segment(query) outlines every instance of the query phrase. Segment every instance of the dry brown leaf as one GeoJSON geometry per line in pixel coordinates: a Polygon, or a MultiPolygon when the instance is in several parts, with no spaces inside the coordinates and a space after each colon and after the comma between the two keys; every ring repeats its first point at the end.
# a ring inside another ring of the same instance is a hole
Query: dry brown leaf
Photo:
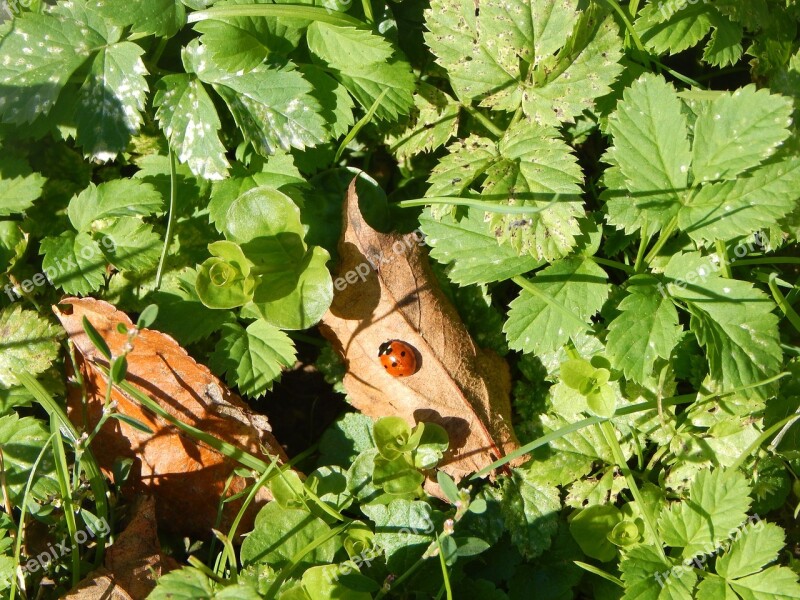
{"type": "Polygon", "coordinates": [[[126,528],[117,538],[107,553],[104,568],[98,569],[89,574],[80,584],[64,597],[64,600],[131,599],[137,600],[146,598],[155,587],[157,579],[168,572],[179,567],[178,563],[170,557],[162,554],[158,539],[155,516],[155,503],[152,497],[138,497],[132,508],[132,516],[126,528]]]}
{"type": "MultiPolygon", "coordinates": [[[[215,521],[226,481],[239,464],[186,434],[142,406],[114,386],[111,398],[118,403],[118,411],[147,425],[154,433],[148,434],[116,419],[109,419],[92,443],[92,451],[107,475],[118,457],[135,460],[124,492],[152,494],[156,498],[158,521],[165,530],[188,535],[208,535],[215,521]]],[[[281,462],[287,460],[284,452],[271,433],[266,417],[252,413],[244,403],[204,366],[200,365],[170,336],[153,330],[141,329],[128,356],[127,381],[154,400],[166,411],[176,418],[268,461],[262,447],[281,462]]],[[[81,390],[73,386],[68,396],[68,413],[71,420],[85,431],[91,431],[101,416],[107,387],[107,377],[95,365],[108,366],[108,361],[93,345],[83,329],[82,320],[85,316],[107,343],[114,357],[122,354],[128,336],[117,331],[117,324],[134,327],[128,316],[108,303],[89,298],[81,299],[69,297],[53,308],[75,347],[77,364],[83,377],[87,403],[83,403],[81,390]]],[[[239,528],[240,532],[248,531],[255,513],[269,498],[269,492],[263,487],[239,528]]],[[[240,502],[227,502],[221,526],[226,529],[240,507],[240,502]]],[[[245,479],[235,475],[227,495],[236,494],[245,487],[245,479]]]]}
{"type": "Polygon", "coordinates": [[[349,188],[344,207],[344,230],[339,243],[340,264],[338,285],[331,308],[324,317],[321,329],[343,356],[347,366],[344,384],[349,398],[358,409],[374,419],[391,415],[400,416],[411,424],[421,421],[439,423],[450,435],[450,451],[439,467],[457,479],[481,469],[519,447],[511,425],[510,380],[507,364],[500,356],[477,348],[455,308],[443,295],[427,262],[427,254],[414,235],[384,234],[373,229],[365,222],[359,208],[354,179],[349,188]],[[404,341],[417,350],[418,370],[413,376],[396,378],[386,373],[378,359],[378,347],[392,338],[404,341]],[[370,268],[370,260],[378,269],[370,268]]]}

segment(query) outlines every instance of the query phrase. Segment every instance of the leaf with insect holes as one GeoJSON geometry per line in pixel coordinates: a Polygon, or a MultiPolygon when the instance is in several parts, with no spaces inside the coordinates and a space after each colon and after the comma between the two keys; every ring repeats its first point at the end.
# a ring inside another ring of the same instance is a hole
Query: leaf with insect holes
{"type": "Polygon", "coordinates": [[[226,177],[230,166],[225,155],[226,150],[219,137],[221,125],[216,109],[204,86],[198,79],[187,74],[177,74],[164,76],[157,84],[157,91],[152,104],[157,108],[156,117],[179,161],[188,165],[194,175],[211,180],[220,180],[226,177]]]}
{"type": "Polygon", "coordinates": [[[606,191],[603,195],[608,208],[608,219],[611,224],[630,232],[636,231],[647,221],[652,232],[654,227],[664,226],[678,211],[683,193],[687,187],[691,155],[686,118],[674,88],[660,76],[650,74],[642,76],[625,90],[615,112],[609,118],[608,128],[613,138],[613,145],[602,159],[613,166],[606,175],[606,191]]]}
{"type": "Polygon", "coordinates": [[[87,78],[79,93],[75,120],[77,131],[77,143],[82,146],[86,155],[101,161],[108,161],[113,159],[128,146],[131,136],[136,134],[143,122],[142,112],[145,106],[148,87],[145,77],[147,71],[141,59],[144,50],[131,41],[104,46],[93,58],[87,78]]]}
{"type": "Polygon", "coordinates": [[[532,213],[516,214],[490,213],[490,223],[500,243],[508,243],[520,254],[529,254],[537,259],[550,261],[567,256],[576,245],[576,237],[581,231],[578,220],[584,213],[580,184],[583,178],[577,159],[554,128],[525,123],[509,128],[498,145],[499,158],[488,168],[482,194],[483,199],[497,202],[502,205],[531,207],[532,213]]]}
{"type": "Polygon", "coordinates": [[[19,306],[9,306],[0,311],[0,389],[7,389],[20,384],[14,373],[28,373],[35,376],[45,371],[54,361],[58,354],[59,346],[57,341],[58,333],[57,327],[42,318],[34,311],[24,310],[19,306]]]}
{"type": "Polygon", "coordinates": [[[6,216],[23,212],[32,206],[34,201],[40,197],[46,180],[41,174],[32,171],[26,160],[9,155],[4,147],[3,154],[0,158],[0,216],[6,216]]]}
{"type": "MultiPolygon", "coordinates": [[[[467,139],[456,141],[447,147],[448,153],[439,160],[433,170],[428,180],[431,185],[426,193],[427,197],[444,196],[450,196],[459,197],[475,182],[498,157],[497,144],[488,139],[471,134],[467,139]]],[[[434,212],[442,212],[438,208],[434,207],[434,212]]]]}
{"type": "Polygon", "coordinates": [[[89,229],[94,221],[115,217],[126,216],[146,216],[159,211],[163,206],[163,199],[153,186],[138,179],[116,179],[96,186],[92,183],[79,194],[71,199],[67,211],[70,221],[77,231],[81,232],[89,229]]]}
{"type": "Polygon", "coordinates": [[[186,69],[195,73],[205,83],[211,84],[227,105],[244,136],[260,154],[267,156],[281,149],[287,151],[291,148],[302,149],[315,146],[325,140],[326,135],[318,101],[311,94],[312,86],[289,61],[280,70],[263,65],[245,73],[229,73],[214,63],[206,48],[194,39],[184,50],[183,58],[186,69]]]}
{"type": "Polygon", "coordinates": [[[668,297],[664,288],[655,277],[641,275],[630,278],[627,288],[628,295],[620,302],[618,309],[622,312],[609,325],[607,340],[607,355],[614,368],[622,370],[626,377],[643,385],[652,374],[654,364],[657,356],[667,360],[682,336],[683,330],[678,321],[679,317],[674,305],[668,297]]]}
{"type": "Polygon", "coordinates": [[[563,122],[573,122],[575,117],[593,106],[595,99],[610,92],[610,86],[623,70],[619,63],[623,52],[618,28],[611,17],[605,19],[602,11],[593,6],[581,11],[578,0],[492,0],[475,5],[456,0],[433,0],[425,15],[428,32],[424,37],[440,64],[446,70],[457,97],[465,101],[480,100],[483,106],[513,112],[521,106],[527,117],[534,122],[556,126],[563,122]]]}
{"type": "Polygon", "coordinates": [[[515,249],[509,245],[498,246],[496,238],[484,218],[484,211],[469,207],[463,216],[454,217],[446,214],[437,220],[431,217],[431,210],[424,211],[420,218],[421,228],[426,237],[426,244],[431,247],[430,256],[439,262],[449,267],[447,272],[449,280],[460,285],[501,281],[538,268],[543,263],[528,254],[519,255],[515,249]]]}
{"type": "Polygon", "coordinates": [[[665,268],[664,274],[673,281],[667,287],[669,294],[684,305],[691,315],[690,326],[700,345],[704,347],[708,361],[710,382],[705,383],[709,391],[738,389],[738,394],[748,399],[766,399],[774,392],[777,384],[755,385],[778,374],[781,370],[782,354],[778,329],[778,319],[773,313],[775,305],[767,295],[748,282],[720,277],[718,263],[697,253],[675,254],[665,268]]]}
{"type": "Polygon", "coordinates": [[[327,66],[332,75],[358,100],[365,109],[369,109],[382,93],[386,92],[375,112],[377,119],[393,121],[402,115],[408,114],[413,105],[414,77],[408,63],[389,43],[386,39],[367,30],[338,26],[316,21],[308,27],[307,42],[312,55],[327,66]]]}
{"type": "Polygon", "coordinates": [[[768,89],[757,90],[753,84],[730,93],[722,93],[713,100],[702,104],[694,126],[694,136],[692,146],[692,173],[696,182],[725,179],[734,179],[743,172],[757,166],[772,156],[788,137],[793,107],[790,98],[770,93],[768,89]]]}
{"type": "MultiPolygon", "coordinates": [[[[127,352],[127,387],[113,386],[109,397],[125,420],[111,419],[100,430],[90,446],[104,471],[113,472],[115,460],[122,458],[134,461],[137,467],[131,471],[123,487],[126,494],[146,494],[156,497],[159,528],[187,535],[209,535],[211,527],[229,527],[241,506],[241,501],[226,497],[237,495],[247,485],[245,478],[233,472],[241,466],[237,460],[210,446],[148,409],[139,396],[146,397],[172,418],[206,433],[265,462],[286,460],[284,452],[273,436],[266,417],[252,412],[245,403],[206,368],[196,362],[170,336],[143,327],[130,339],[134,324],[127,315],[106,302],[69,297],[53,308],[75,348],[76,366],[82,376],[82,387],[71,386],[68,396],[68,415],[74,423],[93,428],[104,413],[108,383],[108,361],[90,340],[83,325],[84,317],[93,326],[115,357],[127,352]],[[192,511],[187,511],[178,499],[192,497],[192,511]],[[143,433],[141,426],[149,428],[154,434],[143,433]]],[[[253,506],[246,511],[244,528],[251,527],[257,509],[272,497],[265,488],[258,492],[253,506]]]]}
{"type": "Polygon", "coordinates": [[[424,251],[415,235],[382,234],[366,223],[359,209],[354,179],[348,191],[343,212],[344,228],[339,245],[340,262],[332,306],[324,317],[321,329],[349,366],[343,382],[351,403],[370,417],[399,416],[410,425],[430,421],[444,427],[449,437],[449,450],[439,467],[456,480],[487,466],[496,458],[514,450],[518,445],[511,426],[508,371],[504,361],[492,353],[479,350],[454,308],[439,288],[424,251]],[[391,377],[382,367],[377,355],[379,346],[392,338],[403,341],[419,353],[417,373],[406,377],[391,377]],[[369,260],[377,261],[378,271],[371,268],[369,260]]]}
{"type": "Polygon", "coordinates": [[[278,378],[282,369],[292,365],[296,358],[296,351],[292,340],[278,328],[263,320],[256,320],[245,329],[236,324],[225,325],[222,329],[223,335],[211,357],[211,366],[220,373],[227,373],[227,380],[232,385],[236,385],[242,393],[252,397],[259,397],[271,389],[273,381],[278,378]]]}
{"type": "Polygon", "coordinates": [[[523,288],[517,298],[510,303],[508,319],[503,329],[509,342],[509,348],[538,354],[556,350],[576,335],[587,329],[592,316],[602,307],[609,293],[608,277],[604,270],[588,257],[573,257],[558,261],[538,272],[529,282],[533,291],[523,288]]]}
{"type": "Polygon", "coordinates": [[[40,246],[40,252],[43,256],[42,263],[43,270],[48,276],[52,284],[70,294],[78,294],[85,295],[97,290],[101,287],[104,281],[106,261],[100,246],[87,232],[66,231],[57,237],[47,237],[42,240],[40,246]]]}

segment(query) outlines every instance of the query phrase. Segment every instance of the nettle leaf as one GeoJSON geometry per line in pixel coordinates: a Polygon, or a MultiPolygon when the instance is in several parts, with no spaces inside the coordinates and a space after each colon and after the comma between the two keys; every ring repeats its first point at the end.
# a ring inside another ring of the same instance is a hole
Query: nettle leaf
{"type": "Polygon", "coordinates": [[[668,359],[673,349],[680,340],[683,330],[679,323],[678,313],[669,297],[665,288],[657,278],[645,275],[630,278],[627,288],[628,295],[620,302],[618,309],[622,312],[610,323],[607,339],[607,355],[613,367],[622,371],[626,377],[638,383],[645,384],[652,374],[654,363],[657,357],[668,359]]]}
{"type": "Polygon", "coordinates": [[[524,469],[514,469],[512,477],[506,480],[501,508],[506,529],[511,533],[511,539],[523,555],[529,559],[539,556],[550,547],[551,540],[558,527],[558,514],[561,509],[560,493],[557,487],[546,481],[537,479],[535,474],[524,469]]]}
{"type": "Polygon", "coordinates": [[[18,124],[30,123],[41,115],[47,115],[54,106],[61,91],[75,71],[88,60],[94,49],[105,45],[106,41],[100,33],[66,15],[25,12],[11,21],[10,30],[0,39],[0,117],[4,122],[18,124]]]}
{"type": "Polygon", "coordinates": [[[271,389],[273,381],[278,378],[282,369],[295,363],[296,353],[292,340],[278,328],[263,320],[253,321],[246,329],[237,324],[230,324],[223,326],[223,335],[210,358],[210,364],[219,373],[228,373],[226,378],[230,386],[237,386],[243,394],[253,397],[261,396],[271,389]]]}
{"type": "Polygon", "coordinates": [[[194,39],[184,50],[184,63],[187,70],[196,73],[201,80],[212,85],[225,102],[246,139],[260,153],[265,156],[272,154],[278,149],[288,150],[292,147],[302,149],[315,146],[326,139],[325,122],[320,114],[321,108],[318,101],[311,95],[312,87],[290,61],[281,70],[261,65],[248,72],[229,73],[215,64],[204,46],[194,39]]]}
{"type": "Polygon", "coordinates": [[[712,388],[716,390],[730,390],[745,387],[739,394],[746,398],[766,399],[776,390],[775,385],[747,387],[779,374],[783,360],[778,331],[778,318],[772,313],[776,306],[767,295],[748,282],[719,277],[719,263],[697,253],[674,255],[665,269],[665,275],[673,281],[667,288],[670,295],[684,305],[691,315],[690,328],[706,351],[712,388]]]}
{"type": "Polygon", "coordinates": [[[609,288],[605,271],[587,257],[574,257],[558,261],[538,272],[529,282],[529,287],[523,288],[518,297],[511,302],[507,321],[503,329],[509,342],[510,348],[528,353],[543,353],[556,350],[576,335],[587,328],[593,315],[600,310],[608,295],[609,288]]]}
{"type": "Polygon", "coordinates": [[[81,145],[87,155],[101,161],[108,161],[116,158],[117,154],[126,149],[132,135],[137,133],[143,121],[141,113],[144,109],[148,87],[144,76],[147,71],[140,57],[145,50],[128,41],[103,47],[93,59],[88,76],[80,91],[76,111],[77,143],[81,145]]]}
{"type": "Polygon", "coordinates": [[[425,82],[419,82],[418,87],[414,94],[415,109],[409,122],[405,127],[395,132],[387,138],[387,142],[390,146],[390,151],[399,159],[406,159],[422,152],[434,150],[448,142],[450,138],[456,134],[459,123],[460,106],[448,94],[425,82]]]}
{"type": "Polygon", "coordinates": [[[23,212],[32,206],[34,201],[41,196],[46,179],[38,173],[33,172],[26,160],[8,155],[7,150],[3,148],[3,154],[0,158],[0,216],[6,216],[23,212]]]}
{"type": "Polygon", "coordinates": [[[695,122],[692,149],[692,171],[695,182],[735,178],[748,169],[755,167],[770,157],[789,136],[793,106],[789,98],[776,94],[771,94],[768,89],[757,90],[753,84],[731,93],[723,93],[711,102],[703,103],[695,122]]]}
{"type": "Polygon", "coordinates": [[[121,271],[146,272],[154,268],[158,262],[163,243],[162,238],[154,232],[152,226],[132,217],[123,217],[115,220],[111,225],[102,229],[99,240],[100,246],[108,262],[121,271]]]}
{"type": "Polygon", "coordinates": [[[421,228],[426,237],[425,242],[431,248],[430,256],[441,263],[449,266],[447,273],[449,280],[460,285],[501,281],[538,268],[543,263],[528,254],[520,256],[514,248],[509,245],[498,246],[496,238],[489,225],[484,218],[484,212],[470,207],[462,218],[446,215],[437,220],[431,217],[431,210],[426,210],[420,217],[421,228]]]}
{"type": "Polygon", "coordinates": [[[652,227],[662,227],[678,212],[682,192],[687,188],[691,157],[686,118],[673,87],[660,76],[645,74],[626,89],[616,111],[609,117],[608,128],[615,142],[602,159],[613,166],[606,174],[606,185],[609,189],[603,195],[607,205],[609,222],[629,233],[638,230],[645,221],[652,227]]]}
{"type": "Polygon", "coordinates": [[[178,0],[150,0],[146,3],[123,0],[105,0],[96,3],[97,9],[103,17],[121,27],[130,27],[132,32],[159,37],[171,37],[177,33],[185,23],[186,15],[183,4],[178,0]]]}
{"type": "Polygon", "coordinates": [[[610,92],[610,86],[623,70],[618,62],[623,54],[618,29],[611,17],[604,19],[595,6],[581,12],[578,0],[522,0],[482,2],[479,8],[460,0],[433,0],[425,15],[428,32],[424,36],[440,64],[447,70],[451,83],[459,98],[466,101],[481,100],[482,105],[511,112],[522,106],[527,116],[535,122],[556,125],[562,122],[573,122],[575,117],[593,106],[595,99],[610,92]]]}
{"type": "Polygon", "coordinates": [[[690,484],[688,500],[674,503],[660,513],[658,527],[665,543],[670,546],[682,549],[681,558],[688,559],[698,554],[711,552],[745,521],[751,503],[750,488],[744,475],[737,471],[718,468],[713,470],[706,469],[699,472],[690,484]]]}
{"type": "Polygon", "coordinates": [[[0,311],[0,388],[10,388],[20,384],[15,374],[24,372],[35,376],[45,371],[57,357],[59,349],[57,340],[59,329],[38,315],[35,311],[25,310],[18,306],[10,306],[0,311]]]}
{"type": "Polygon", "coordinates": [[[106,261],[101,248],[89,233],[83,232],[66,231],[57,237],[45,237],[40,244],[40,254],[44,254],[42,262],[44,272],[55,286],[62,289],[68,294],[85,295],[97,290],[103,285],[105,273],[106,261]]]}
{"type": "Polygon", "coordinates": [[[384,120],[397,120],[399,116],[408,114],[413,105],[414,78],[409,65],[401,55],[382,37],[365,30],[328,24],[316,20],[307,30],[307,41],[311,54],[333,71],[333,76],[342,83],[364,108],[369,109],[382,93],[386,92],[375,113],[376,118],[384,120]]]}
{"type": "Polygon", "coordinates": [[[72,198],[67,209],[67,213],[72,224],[79,232],[88,231],[94,221],[111,217],[130,216],[146,216],[162,210],[163,204],[163,198],[152,185],[137,179],[116,179],[96,186],[92,183],[78,195],[72,198]]]}
{"type": "Polygon", "coordinates": [[[499,241],[509,243],[521,254],[528,253],[536,258],[550,261],[567,256],[576,244],[575,237],[581,232],[577,218],[584,215],[580,184],[583,179],[582,171],[569,147],[559,136],[557,131],[549,127],[526,123],[521,124],[508,130],[498,145],[500,158],[488,168],[482,195],[486,200],[499,200],[501,204],[512,206],[531,206],[532,213],[518,214],[492,213],[491,222],[499,241]]]}
{"type": "Polygon", "coordinates": [[[226,150],[219,137],[221,125],[216,109],[203,84],[196,78],[187,74],[167,75],[159,80],[153,103],[157,108],[156,117],[172,148],[177,154],[179,161],[188,165],[194,175],[211,180],[220,180],[226,177],[230,166],[225,154],[226,150]]]}

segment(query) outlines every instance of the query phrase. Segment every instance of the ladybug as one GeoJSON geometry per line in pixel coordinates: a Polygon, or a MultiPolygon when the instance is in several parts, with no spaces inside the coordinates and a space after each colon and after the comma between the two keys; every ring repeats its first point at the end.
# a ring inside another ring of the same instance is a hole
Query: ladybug
{"type": "Polygon", "coordinates": [[[417,369],[417,362],[415,350],[411,346],[404,342],[397,340],[390,340],[380,345],[378,353],[381,363],[389,374],[395,377],[401,377],[413,375],[417,369]]]}

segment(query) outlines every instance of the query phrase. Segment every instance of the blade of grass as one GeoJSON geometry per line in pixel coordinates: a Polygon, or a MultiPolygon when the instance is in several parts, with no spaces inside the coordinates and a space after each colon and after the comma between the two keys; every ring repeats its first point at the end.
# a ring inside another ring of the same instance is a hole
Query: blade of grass
{"type": "Polygon", "coordinates": [[[364,126],[370,122],[381,102],[388,92],[389,88],[383,90],[370,107],[366,114],[354,125],[342,141],[338,148],[334,158],[334,163],[338,162],[343,152],[349,143],[356,137],[358,133],[364,126]]]}
{"type": "Polygon", "coordinates": [[[61,495],[64,516],[69,534],[69,540],[72,568],[72,586],[75,587],[79,582],[81,577],[80,566],[80,553],[74,542],[77,534],[77,527],[70,483],[69,469],[66,458],[66,454],[57,417],[51,414],[50,421],[51,438],[55,462],[55,469],[61,495]]]}
{"type": "Polygon", "coordinates": [[[190,13],[187,18],[187,23],[194,23],[206,20],[241,17],[254,17],[258,18],[273,17],[285,17],[324,22],[335,25],[363,28],[369,28],[369,25],[349,15],[326,8],[306,5],[284,4],[264,4],[260,5],[237,5],[211,8],[190,13]]]}
{"type": "Polygon", "coordinates": [[[175,155],[170,146],[168,150],[170,165],[170,193],[167,226],[165,234],[164,243],[156,272],[155,291],[158,291],[161,285],[163,275],[163,271],[173,233],[175,217],[175,203],[177,195],[177,181],[175,155]]]}

